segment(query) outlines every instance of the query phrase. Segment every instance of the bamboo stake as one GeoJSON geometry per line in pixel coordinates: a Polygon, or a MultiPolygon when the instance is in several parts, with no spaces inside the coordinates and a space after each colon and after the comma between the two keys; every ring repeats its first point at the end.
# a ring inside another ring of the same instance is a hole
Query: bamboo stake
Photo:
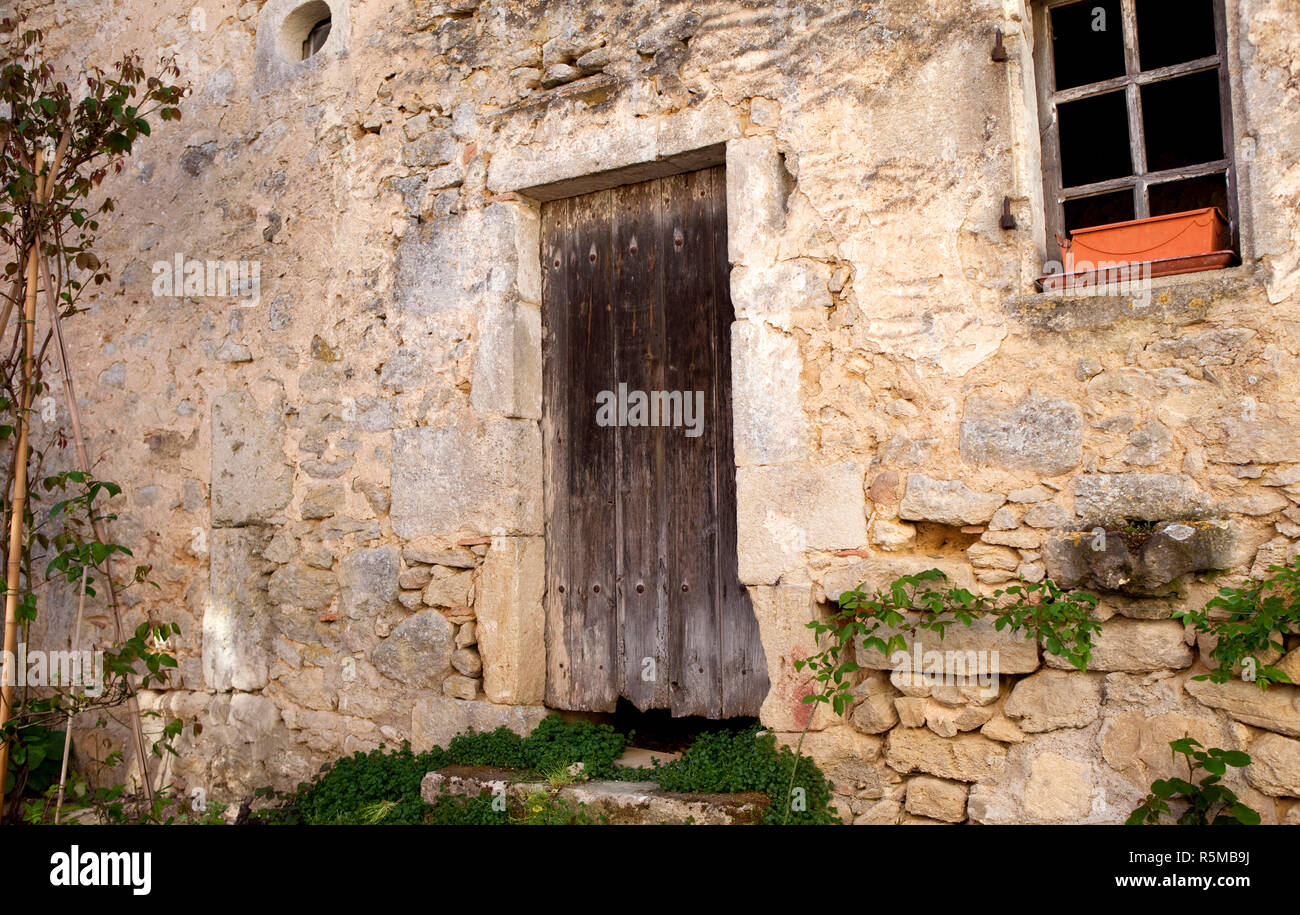
{"type": "MultiPolygon", "coordinates": [[[[58,793],[54,821],[55,825],[59,825],[66,787],[74,714],[72,708],[68,708],[58,793]]],[[[73,657],[78,657],[81,630],[84,614],[87,582],[90,566],[83,562],[83,571],[80,583],[76,619],[72,635],[71,646],[73,657]]]]}
{"type": "MultiPolygon", "coordinates": [[[[14,687],[16,682],[17,614],[24,521],[27,493],[27,455],[33,364],[35,307],[37,298],[38,248],[37,238],[33,237],[28,252],[28,269],[24,309],[22,378],[19,411],[19,429],[11,503],[11,520],[8,545],[5,609],[3,676],[0,687],[0,728],[4,727],[12,715],[14,687]]],[[[9,753],[9,741],[0,741],[0,812],[4,809],[9,753]]],[[[36,163],[39,172],[41,157],[38,151],[36,163]]]]}
{"type": "MultiPolygon", "coordinates": [[[[80,413],[66,348],[61,330],[61,320],[58,313],[57,299],[46,260],[39,261],[46,292],[46,305],[48,310],[66,398],[79,468],[89,475],[91,466],[80,419],[80,413]]],[[[128,677],[126,681],[128,716],[131,722],[133,742],[147,799],[152,805],[154,794],[137,698],[128,677]]],[[[111,568],[111,557],[106,556],[104,560],[105,577],[108,590],[108,601],[114,623],[116,640],[120,643],[124,640],[124,629],[111,568]]],[[[99,542],[108,543],[107,523],[100,519],[92,519],[94,533],[99,542]]]]}

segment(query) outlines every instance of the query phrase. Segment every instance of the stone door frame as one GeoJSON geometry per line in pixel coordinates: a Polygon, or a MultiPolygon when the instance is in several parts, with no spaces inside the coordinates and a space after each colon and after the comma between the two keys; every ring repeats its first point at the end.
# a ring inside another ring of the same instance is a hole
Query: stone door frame
{"type": "MultiPolygon", "coordinates": [[[[720,165],[726,166],[727,241],[733,299],[738,311],[732,327],[733,341],[751,339],[759,323],[742,317],[736,296],[737,279],[747,265],[759,268],[767,263],[784,224],[790,181],[773,135],[742,136],[741,120],[734,110],[721,104],[706,111],[683,112],[657,121],[634,120],[628,128],[570,126],[573,136],[538,146],[513,146],[492,152],[488,176],[489,204],[511,208],[518,267],[517,285],[520,295],[516,325],[526,332],[510,334],[508,359],[494,359],[509,376],[500,381],[511,390],[515,416],[542,422],[542,366],[540,209],[542,202],[720,165]]],[[[771,412],[770,389],[745,383],[742,361],[749,346],[738,351],[732,343],[732,409],[737,465],[768,463],[758,455],[785,454],[790,448],[788,429],[740,420],[765,415],[771,412]]],[[[522,537],[502,553],[519,558],[516,580],[536,580],[539,554],[544,555],[545,523],[541,537],[522,537]]],[[[493,672],[485,669],[485,690],[492,701],[525,704],[541,703],[545,684],[533,682],[527,690],[495,689],[493,672]]],[[[538,633],[544,621],[540,587],[529,586],[527,607],[514,610],[534,618],[516,631],[538,633]]],[[[738,548],[742,582],[749,588],[763,578],[746,575],[744,570],[762,557],[746,556],[743,538],[738,548]]],[[[737,511],[741,519],[761,507],[750,503],[738,472],[737,511]]],[[[539,451],[527,457],[528,467],[541,467],[541,434],[528,439],[539,451]]],[[[786,401],[797,401],[798,374],[767,383],[795,385],[786,401]]],[[[509,653],[515,657],[535,651],[535,645],[518,645],[509,653]]],[[[549,492],[550,481],[541,480],[543,492],[549,492]]],[[[491,658],[484,658],[489,668],[497,665],[491,658]]]]}

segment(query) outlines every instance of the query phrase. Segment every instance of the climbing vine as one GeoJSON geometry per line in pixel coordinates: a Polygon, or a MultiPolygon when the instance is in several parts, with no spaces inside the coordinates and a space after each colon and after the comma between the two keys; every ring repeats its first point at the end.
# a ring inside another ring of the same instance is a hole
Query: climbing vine
{"type": "Polygon", "coordinates": [[[808,671],[813,688],[802,701],[830,705],[836,714],[843,714],[853,702],[854,674],[863,668],[854,658],[855,641],[888,657],[907,647],[907,638],[921,630],[935,632],[941,640],[947,628],[955,624],[970,627],[978,618],[993,617],[997,631],[1020,632],[1080,670],[1085,670],[1091,655],[1092,638],[1101,626],[1091,615],[1099,599],[1090,593],[1062,591],[1050,579],[1035,583],[1022,580],[988,596],[975,594],[965,588],[937,586],[947,578],[938,568],[896,578],[888,587],[869,592],[860,588],[844,592],[829,619],[808,622],[823,650],[794,662],[796,671],[808,671]]]}

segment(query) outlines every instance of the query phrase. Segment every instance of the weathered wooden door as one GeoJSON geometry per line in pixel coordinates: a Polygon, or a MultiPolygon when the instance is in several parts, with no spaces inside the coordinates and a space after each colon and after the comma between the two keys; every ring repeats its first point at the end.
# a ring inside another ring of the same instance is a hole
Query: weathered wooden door
{"type": "Polygon", "coordinates": [[[769,685],[751,601],[737,578],[735,490],[730,388],[730,322],[724,168],[718,167],[545,203],[542,212],[546,538],[547,704],[559,708],[610,712],[621,695],[642,709],[669,708],[675,716],[756,716],[769,685]]]}

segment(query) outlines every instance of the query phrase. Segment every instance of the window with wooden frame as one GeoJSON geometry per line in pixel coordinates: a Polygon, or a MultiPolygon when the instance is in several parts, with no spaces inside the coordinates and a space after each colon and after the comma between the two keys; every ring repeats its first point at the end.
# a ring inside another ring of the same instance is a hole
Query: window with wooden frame
{"type": "Polygon", "coordinates": [[[327,16],[316,23],[311,29],[302,43],[302,59],[306,60],[318,52],[324,45],[329,35],[331,27],[331,18],[327,16]]]}
{"type": "Polygon", "coordinates": [[[1239,250],[1236,181],[1234,166],[1224,0],[1042,0],[1034,8],[1044,179],[1049,259],[1059,253],[1056,238],[1085,228],[1217,206],[1229,223],[1232,249],[1239,250]]]}

